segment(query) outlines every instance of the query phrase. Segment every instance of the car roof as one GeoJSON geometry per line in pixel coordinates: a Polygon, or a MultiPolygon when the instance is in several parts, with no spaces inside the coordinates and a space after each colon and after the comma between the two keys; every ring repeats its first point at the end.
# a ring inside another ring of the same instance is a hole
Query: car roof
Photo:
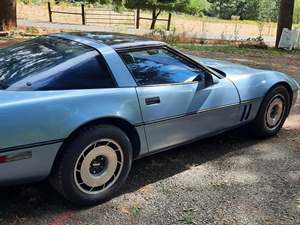
{"type": "Polygon", "coordinates": [[[165,43],[159,41],[155,41],[144,37],[135,35],[118,33],[106,32],[71,32],[69,33],[64,33],[66,34],[78,37],[87,38],[100,44],[104,44],[109,46],[117,50],[132,48],[154,46],[165,45],[165,43]]]}

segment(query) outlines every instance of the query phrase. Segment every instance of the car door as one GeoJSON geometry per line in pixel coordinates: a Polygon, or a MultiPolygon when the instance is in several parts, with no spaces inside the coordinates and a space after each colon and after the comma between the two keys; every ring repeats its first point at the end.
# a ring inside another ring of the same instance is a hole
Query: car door
{"type": "Polygon", "coordinates": [[[154,151],[166,148],[192,140],[205,135],[225,129],[238,123],[238,118],[240,99],[237,91],[233,84],[225,78],[221,79],[209,73],[207,70],[186,57],[167,47],[154,47],[156,48],[138,49],[121,53],[121,56],[131,72],[138,85],[136,89],[140,104],[149,151],[154,151]]]}

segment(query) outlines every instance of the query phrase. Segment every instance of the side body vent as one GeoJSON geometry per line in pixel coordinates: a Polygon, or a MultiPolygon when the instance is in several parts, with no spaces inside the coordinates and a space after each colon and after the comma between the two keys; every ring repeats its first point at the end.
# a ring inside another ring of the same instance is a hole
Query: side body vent
{"type": "Polygon", "coordinates": [[[244,106],[244,107],[242,115],[240,121],[247,121],[250,115],[252,107],[252,104],[247,104],[245,105],[244,106]]]}

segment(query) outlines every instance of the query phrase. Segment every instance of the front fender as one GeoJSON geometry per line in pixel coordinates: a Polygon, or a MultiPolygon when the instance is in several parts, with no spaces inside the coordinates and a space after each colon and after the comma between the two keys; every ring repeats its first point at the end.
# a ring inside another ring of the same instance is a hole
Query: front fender
{"type": "Polygon", "coordinates": [[[259,98],[263,98],[270,89],[274,86],[280,83],[284,83],[289,85],[290,89],[296,94],[299,89],[299,85],[297,81],[283,73],[272,71],[255,70],[257,72],[249,74],[231,75],[230,74],[227,78],[231,80],[236,86],[239,92],[242,101],[247,101],[253,99],[259,98]]]}
{"type": "Polygon", "coordinates": [[[232,63],[227,61],[216,60],[214,59],[201,58],[194,56],[190,56],[196,61],[209,67],[217,69],[221,71],[226,74],[226,78],[232,81],[236,86],[239,92],[242,101],[247,101],[258,98],[263,98],[270,89],[275,85],[283,82],[288,85],[294,93],[293,97],[297,96],[297,92],[299,89],[299,85],[297,81],[283,73],[272,71],[262,70],[249,67],[244,65],[232,63]]]}

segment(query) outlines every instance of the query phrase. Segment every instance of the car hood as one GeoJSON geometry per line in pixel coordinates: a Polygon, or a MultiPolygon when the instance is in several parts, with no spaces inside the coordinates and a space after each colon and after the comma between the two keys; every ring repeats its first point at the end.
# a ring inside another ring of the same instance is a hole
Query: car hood
{"type": "Polygon", "coordinates": [[[239,92],[241,96],[241,101],[246,100],[263,97],[270,88],[280,82],[284,82],[288,83],[293,91],[299,90],[299,86],[298,82],[294,79],[283,73],[275,71],[265,70],[252,68],[248,66],[233,63],[225,61],[205,58],[194,56],[189,56],[193,59],[201,64],[210,68],[221,74],[234,83],[239,92]]]}
{"type": "Polygon", "coordinates": [[[192,58],[201,64],[206,66],[220,71],[220,73],[230,79],[232,78],[233,79],[238,77],[236,76],[241,76],[246,75],[248,76],[252,74],[263,73],[267,71],[263,70],[257,69],[251,67],[226,61],[204,58],[193,56],[191,56],[192,58]]]}

